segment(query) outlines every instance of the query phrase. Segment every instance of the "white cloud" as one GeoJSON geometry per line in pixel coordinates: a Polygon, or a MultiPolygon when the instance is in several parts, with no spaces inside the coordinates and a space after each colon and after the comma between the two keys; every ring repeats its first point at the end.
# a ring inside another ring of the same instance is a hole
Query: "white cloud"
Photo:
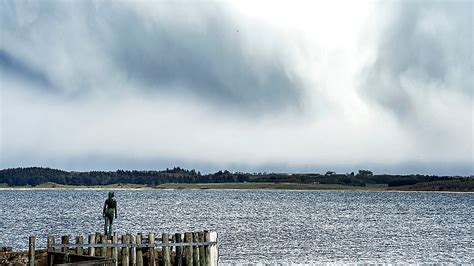
{"type": "MultiPolygon", "coordinates": [[[[174,166],[178,164],[223,168],[245,171],[249,169],[288,169],[292,171],[331,168],[350,172],[352,167],[372,168],[383,172],[472,173],[472,98],[466,97],[464,92],[447,90],[441,84],[410,78],[405,73],[394,86],[393,77],[388,77],[387,88],[397,95],[396,84],[401,84],[412,106],[408,111],[409,119],[405,119],[360,92],[361,69],[381,55],[373,52],[393,26],[387,21],[385,31],[372,31],[378,18],[373,12],[385,12],[383,7],[369,3],[335,2],[303,2],[297,5],[287,2],[267,3],[234,2],[217,4],[208,2],[190,6],[157,2],[121,3],[106,9],[97,0],[85,4],[64,2],[57,7],[63,12],[46,11],[42,5],[10,8],[2,8],[4,12],[14,10],[16,15],[2,18],[0,50],[4,51],[1,81],[1,167],[35,164],[85,170],[92,168],[106,169],[174,166]],[[155,78],[154,67],[170,73],[167,83],[155,78]],[[181,45],[180,40],[193,35],[197,41],[181,45]],[[225,81],[234,85],[246,78],[245,88],[228,86],[225,81]],[[205,87],[223,82],[227,89],[205,87]],[[196,64],[202,60],[211,60],[206,65],[196,64]],[[208,26],[221,21],[221,27],[208,26]],[[137,61],[128,61],[132,54],[137,61]],[[7,56],[16,60],[13,65],[7,56]],[[231,36],[222,30],[231,30],[231,36]],[[244,37],[233,38],[234,33],[244,37]],[[171,55],[161,55],[168,50],[171,55]]],[[[452,81],[469,84],[464,75],[453,70],[450,75],[452,81]]],[[[429,23],[420,22],[420,31],[432,33],[429,23]]]]}

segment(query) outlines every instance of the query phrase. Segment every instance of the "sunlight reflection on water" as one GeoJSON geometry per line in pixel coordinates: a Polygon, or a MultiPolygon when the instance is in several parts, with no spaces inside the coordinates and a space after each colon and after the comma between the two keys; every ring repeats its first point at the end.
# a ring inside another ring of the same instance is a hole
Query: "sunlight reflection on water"
{"type": "MultiPolygon", "coordinates": [[[[358,262],[367,263],[372,262],[389,263],[450,262],[473,263],[473,233],[474,194],[446,193],[335,192],[323,191],[267,191],[245,190],[120,190],[115,193],[118,201],[119,215],[114,228],[120,233],[155,232],[177,232],[207,230],[216,230],[219,234],[221,263],[260,262],[264,263],[289,262],[309,263],[314,262],[333,262],[337,263],[358,262]]],[[[101,190],[0,190],[0,212],[2,216],[0,223],[0,246],[12,246],[16,249],[26,249],[28,235],[36,235],[38,245],[44,247],[47,235],[85,235],[102,230],[101,207],[108,191],[101,190]]]]}

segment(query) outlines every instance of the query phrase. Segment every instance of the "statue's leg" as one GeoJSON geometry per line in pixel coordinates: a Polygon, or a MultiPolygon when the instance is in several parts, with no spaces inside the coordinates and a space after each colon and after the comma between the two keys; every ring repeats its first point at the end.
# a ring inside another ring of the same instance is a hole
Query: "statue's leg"
{"type": "Polygon", "coordinates": [[[109,239],[112,239],[113,231],[113,218],[110,219],[109,228],[109,239]]]}
{"type": "Polygon", "coordinates": [[[108,218],[106,215],[105,218],[104,233],[106,235],[108,235],[107,229],[108,227],[108,218]]]}

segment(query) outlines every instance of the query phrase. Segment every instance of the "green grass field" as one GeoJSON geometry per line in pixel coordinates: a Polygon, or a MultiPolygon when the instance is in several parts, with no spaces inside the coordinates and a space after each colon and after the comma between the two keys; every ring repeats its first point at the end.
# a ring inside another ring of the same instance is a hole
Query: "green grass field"
{"type": "Polygon", "coordinates": [[[155,186],[150,186],[134,184],[115,184],[100,186],[80,186],[62,185],[48,182],[50,183],[41,184],[37,186],[20,186],[12,187],[4,184],[0,186],[0,188],[9,189],[89,189],[139,189],[252,189],[275,190],[340,190],[381,191],[386,190],[386,185],[371,185],[364,187],[333,184],[312,184],[290,183],[259,183],[255,182],[237,183],[168,183],[155,186]]]}
{"type": "Polygon", "coordinates": [[[289,183],[264,183],[249,182],[245,183],[208,183],[204,184],[194,183],[172,183],[162,184],[153,188],[160,189],[261,189],[276,190],[280,189],[287,190],[352,190],[375,191],[380,191],[386,189],[386,185],[372,185],[364,187],[333,184],[311,184],[289,183]]]}
{"type": "Polygon", "coordinates": [[[438,182],[421,183],[411,186],[389,187],[385,184],[367,184],[365,187],[361,186],[354,186],[335,184],[323,184],[285,183],[252,182],[236,183],[167,183],[156,186],[151,186],[135,184],[113,184],[101,186],[76,186],[55,184],[50,182],[36,186],[8,186],[5,184],[0,184],[0,189],[16,189],[20,190],[25,189],[110,189],[197,189],[246,189],[269,190],[328,190],[351,191],[441,191],[464,192],[474,192],[474,181],[458,182],[460,181],[440,181],[438,182]]]}

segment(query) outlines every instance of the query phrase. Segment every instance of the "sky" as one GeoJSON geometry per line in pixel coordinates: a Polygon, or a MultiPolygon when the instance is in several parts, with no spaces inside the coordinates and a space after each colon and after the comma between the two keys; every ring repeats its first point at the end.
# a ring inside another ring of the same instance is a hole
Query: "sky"
{"type": "Polygon", "coordinates": [[[342,174],[368,168],[376,173],[403,174],[474,175],[473,127],[474,119],[473,1],[135,1],[14,1],[4,0],[0,5],[0,168],[39,166],[81,171],[126,169],[157,170],[176,166],[208,172],[224,169],[246,172],[325,172],[331,170],[342,174]]]}

